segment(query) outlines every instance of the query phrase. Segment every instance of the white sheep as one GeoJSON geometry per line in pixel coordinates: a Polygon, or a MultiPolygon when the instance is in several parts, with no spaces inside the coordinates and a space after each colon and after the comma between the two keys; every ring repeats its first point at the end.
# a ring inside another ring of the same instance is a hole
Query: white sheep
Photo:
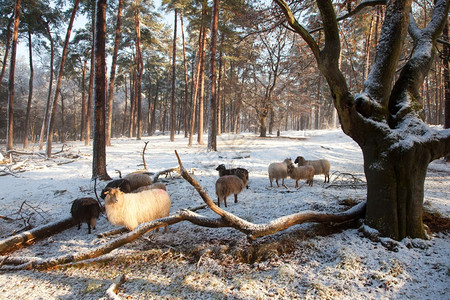
{"type": "Polygon", "coordinates": [[[161,189],[167,191],[166,186],[161,182],[158,182],[154,183],[150,184],[152,185],[148,185],[142,186],[133,191],[133,193],[138,193],[147,190],[157,189],[161,189]]]}
{"type": "Polygon", "coordinates": [[[314,167],[314,174],[316,175],[320,174],[324,174],[325,178],[325,183],[329,182],[330,163],[329,161],[325,159],[315,160],[305,160],[302,156],[298,156],[295,160],[294,162],[298,164],[298,166],[310,165],[314,167]]]}
{"type": "Polygon", "coordinates": [[[241,178],[236,175],[226,175],[219,178],[216,182],[215,186],[216,194],[218,198],[218,207],[222,199],[226,208],[227,206],[226,198],[234,193],[235,203],[237,203],[237,196],[244,188],[247,184],[246,179],[242,180],[241,178]]]}
{"type": "Polygon", "coordinates": [[[284,181],[284,179],[288,177],[287,170],[287,166],[292,163],[291,159],[290,158],[286,158],[283,162],[277,162],[271,163],[268,167],[269,178],[271,187],[273,186],[272,183],[273,179],[275,179],[277,186],[278,188],[279,186],[278,180],[282,178],[282,185],[285,186],[284,181]]]}
{"type": "Polygon", "coordinates": [[[296,167],[292,162],[291,164],[287,166],[287,172],[290,178],[294,179],[296,181],[295,186],[295,188],[298,188],[298,181],[302,179],[306,179],[306,183],[308,183],[310,187],[311,186],[313,185],[314,171],[314,167],[309,165],[296,167]]]}
{"type": "MultiPolygon", "coordinates": [[[[115,225],[122,225],[126,227],[130,230],[134,230],[139,224],[168,216],[170,212],[171,201],[168,193],[162,189],[158,189],[143,191],[139,193],[131,193],[125,194],[117,188],[112,188],[107,193],[105,200],[105,209],[109,222],[115,225]]],[[[167,230],[167,226],[165,226],[165,233],[167,230]]]]}
{"type": "Polygon", "coordinates": [[[132,173],[125,175],[124,179],[128,180],[130,184],[131,191],[133,191],[137,189],[142,186],[151,185],[152,183],[152,179],[150,175],[146,173],[142,172],[134,172],[136,173],[132,173]]]}

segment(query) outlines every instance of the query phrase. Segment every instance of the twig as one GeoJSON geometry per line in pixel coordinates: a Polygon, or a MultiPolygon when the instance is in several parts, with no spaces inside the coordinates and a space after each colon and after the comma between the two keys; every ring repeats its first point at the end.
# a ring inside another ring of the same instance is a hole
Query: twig
{"type": "Polygon", "coordinates": [[[146,148],[148,144],[149,141],[148,141],[146,142],[145,143],[145,144],[142,155],[143,162],[145,171],[147,171],[147,167],[145,159],[145,155],[144,157],[146,149],[146,148]]]}

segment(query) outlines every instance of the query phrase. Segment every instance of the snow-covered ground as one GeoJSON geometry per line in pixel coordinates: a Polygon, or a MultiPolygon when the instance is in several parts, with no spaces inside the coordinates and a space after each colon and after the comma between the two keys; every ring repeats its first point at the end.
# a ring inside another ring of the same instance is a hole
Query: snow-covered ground
{"type": "MultiPolygon", "coordinates": [[[[125,274],[126,280],[119,290],[119,296],[129,299],[264,299],[269,298],[332,299],[448,299],[450,292],[450,242],[448,233],[432,233],[429,241],[404,239],[392,250],[363,236],[356,223],[353,229],[340,230],[309,223],[291,227],[285,231],[250,242],[243,233],[230,228],[213,229],[196,226],[186,221],[170,226],[167,233],[152,232],[90,264],[79,264],[47,271],[34,271],[0,272],[0,299],[105,299],[105,291],[118,276],[125,274]]],[[[237,204],[229,198],[227,210],[253,223],[266,223],[280,216],[308,210],[335,212],[348,209],[345,203],[362,201],[365,197],[362,154],[358,146],[340,130],[283,132],[283,137],[258,138],[252,134],[231,135],[225,134],[218,138],[218,152],[206,152],[206,146],[187,147],[187,139],[179,135],[172,143],[167,136],[144,137],[141,141],[126,138],[113,140],[113,146],[107,148],[107,169],[111,177],[118,178],[117,170],[124,174],[143,169],[142,156],[145,141],[149,141],[145,156],[147,167],[151,173],[178,166],[174,150],[178,152],[185,167],[191,172],[215,201],[214,183],[218,177],[217,166],[222,163],[229,167],[244,167],[250,171],[249,187],[239,195],[237,204]],[[295,181],[286,179],[287,188],[270,188],[267,171],[268,164],[289,157],[293,159],[300,155],[308,159],[327,158],[331,163],[331,186],[323,183],[323,175],[316,176],[312,188],[302,182],[299,189],[294,189],[295,181]],[[359,185],[345,185],[355,182],[359,185]]],[[[38,155],[20,156],[21,162],[14,165],[14,175],[0,176],[0,214],[16,220],[10,221],[0,218],[0,238],[4,239],[23,227],[28,219],[34,227],[70,216],[70,206],[74,199],[87,196],[94,197],[94,183],[91,179],[92,149],[79,142],[70,142],[69,149],[47,161],[38,155]]],[[[97,238],[96,234],[115,228],[102,215],[93,234],[88,235],[86,223],[79,231],[74,227],[14,252],[9,256],[46,258],[84,251],[102,244],[113,238],[97,238]]],[[[440,161],[433,161],[430,165],[425,185],[425,204],[428,210],[435,211],[446,217],[450,217],[450,165],[440,161]]],[[[172,201],[171,213],[175,213],[178,209],[202,205],[203,201],[191,185],[176,175],[164,179],[172,201]]],[[[206,208],[196,212],[214,218],[214,213],[206,208]]],[[[101,181],[97,187],[98,192],[106,183],[101,181]]],[[[54,152],[63,146],[54,144],[54,152]]],[[[7,171],[5,165],[0,165],[0,169],[7,171]]]]}

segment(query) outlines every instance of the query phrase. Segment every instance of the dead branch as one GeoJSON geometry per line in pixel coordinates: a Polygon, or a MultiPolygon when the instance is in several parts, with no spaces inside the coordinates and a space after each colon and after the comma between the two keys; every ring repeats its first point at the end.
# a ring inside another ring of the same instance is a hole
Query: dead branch
{"type": "Polygon", "coordinates": [[[0,219],[9,220],[7,221],[11,221],[14,220],[6,216],[0,215],[0,219]]]}
{"type": "Polygon", "coordinates": [[[179,167],[174,167],[172,168],[167,169],[156,173],[152,179],[153,183],[157,182],[159,178],[161,175],[165,175],[169,174],[173,172],[180,172],[179,167]]]}
{"type": "Polygon", "coordinates": [[[147,146],[149,141],[145,142],[145,144],[142,155],[143,163],[145,172],[146,170],[147,172],[147,167],[145,159],[145,154],[146,148],[147,146]]]}
{"type": "Polygon", "coordinates": [[[26,231],[8,238],[0,241],[0,254],[6,253],[19,246],[41,238],[47,237],[53,234],[64,230],[74,225],[71,217],[55,222],[47,224],[29,231],[26,231]]]}
{"type": "Polygon", "coordinates": [[[129,232],[129,230],[125,227],[121,227],[112,230],[101,233],[96,236],[99,238],[104,238],[110,236],[119,234],[127,232],[129,232]]]}
{"type": "MultiPolygon", "coordinates": [[[[232,227],[246,234],[251,241],[259,237],[272,234],[286,229],[292,226],[308,222],[317,222],[321,223],[342,222],[350,221],[363,216],[365,209],[365,201],[344,212],[338,213],[328,213],[308,211],[281,217],[266,224],[253,224],[226,211],[217,206],[202,187],[186,170],[183,166],[177,151],[175,151],[180,167],[181,175],[195,188],[209,208],[220,216],[222,220],[213,220],[199,216],[188,220],[194,223],[203,226],[211,225],[223,227],[232,227]]],[[[187,219],[186,210],[182,216],[187,219]]]]}
{"type": "Polygon", "coordinates": [[[113,300],[118,300],[122,299],[117,295],[118,290],[123,283],[124,283],[126,279],[124,274],[123,274],[117,278],[116,279],[112,285],[107,289],[106,294],[107,298],[113,300]]]}

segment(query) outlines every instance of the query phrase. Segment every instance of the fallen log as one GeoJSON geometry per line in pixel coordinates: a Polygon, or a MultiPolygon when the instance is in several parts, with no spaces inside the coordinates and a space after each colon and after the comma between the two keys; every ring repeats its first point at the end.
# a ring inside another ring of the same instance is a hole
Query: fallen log
{"type": "Polygon", "coordinates": [[[15,248],[26,243],[49,236],[62,231],[75,225],[71,217],[47,224],[43,226],[27,231],[15,235],[0,241],[0,255],[10,251],[15,248]]]}

